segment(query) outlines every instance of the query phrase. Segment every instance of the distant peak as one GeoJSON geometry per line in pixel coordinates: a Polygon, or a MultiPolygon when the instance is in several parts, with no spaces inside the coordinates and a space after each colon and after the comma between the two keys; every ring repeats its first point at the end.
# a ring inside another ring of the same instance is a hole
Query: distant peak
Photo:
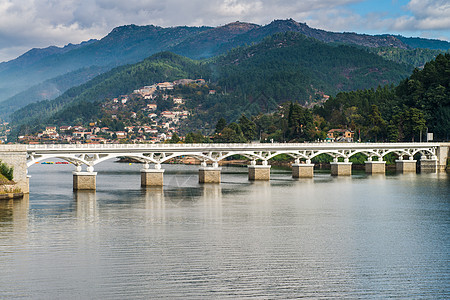
{"type": "Polygon", "coordinates": [[[261,27],[261,26],[256,24],[243,22],[237,21],[230,23],[223,26],[219,26],[218,28],[234,28],[249,29],[261,27]]]}

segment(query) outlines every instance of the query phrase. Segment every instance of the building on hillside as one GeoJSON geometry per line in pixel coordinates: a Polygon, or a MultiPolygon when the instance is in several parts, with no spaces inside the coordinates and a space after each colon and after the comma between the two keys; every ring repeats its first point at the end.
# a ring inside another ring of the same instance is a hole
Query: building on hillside
{"type": "Polygon", "coordinates": [[[178,98],[173,98],[174,105],[175,104],[181,105],[184,104],[184,99],[180,98],[176,97],[178,98]]]}
{"type": "Polygon", "coordinates": [[[173,85],[174,87],[173,83],[169,82],[162,82],[164,83],[159,83],[157,84],[157,88],[160,90],[173,90],[173,85]]]}
{"type": "Polygon", "coordinates": [[[122,131],[119,131],[115,132],[115,133],[118,139],[123,139],[127,137],[127,132],[122,131]]]}
{"type": "Polygon", "coordinates": [[[354,134],[354,132],[348,129],[332,129],[327,132],[327,141],[344,142],[353,142],[354,134]]]}
{"type": "Polygon", "coordinates": [[[50,127],[46,127],[45,132],[44,130],[43,134],[47,134],[48,135],[54,133],[56,133],[57,129],[55,126],[48,126],[50,127]]]}
{"type": "Polygon", "coordinates": [[[155,111],[157,108],[157,104],[153,103],[149,103],[151,104],[147,104],[147,109],[151,111],[155,111]]]}
{"type": "Polygon", "coordinates": [[[60,126],[59,131],[62,132],[66,132],[71,130],[72,128],[72,126],[60,126]]]}

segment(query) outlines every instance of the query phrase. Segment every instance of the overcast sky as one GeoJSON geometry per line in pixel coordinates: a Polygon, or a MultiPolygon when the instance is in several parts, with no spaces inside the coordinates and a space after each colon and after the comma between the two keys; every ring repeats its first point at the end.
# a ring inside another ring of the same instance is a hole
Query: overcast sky
{"type": "Polygon", "coordinates": [[[299,22],[305,22],[311,27],[334,31],[349,31],[372,34],[386,33],[435,38],[450,40],[450,0],[221,0],[47,0],[0,0],[0,62],[10,60],[33,48],[41,48],[53,45],[62,46],[69,43],[76,43],[93,38],[101,38],[107,34],[115,27],[128,24],[146,25],[151,24],[165,27],[184,25],[200,25],[217,26],[236,21],[249,22],[264,25],[275,19],[286,19],[291,18],[299,22]]]}

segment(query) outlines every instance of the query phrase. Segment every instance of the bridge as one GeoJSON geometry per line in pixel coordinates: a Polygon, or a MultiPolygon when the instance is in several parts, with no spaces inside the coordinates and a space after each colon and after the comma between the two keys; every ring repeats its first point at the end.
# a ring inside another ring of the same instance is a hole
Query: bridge
{"type": "MultiPolygon", "coordinates": [[[[94,166],[104,161],[120,157],[128,157],[142,162],[141,179],[141,186],[163,186],[163,171],[162,164],[176,158],[185,157],[192,157],[198,159],[201,163],[199,170],[199,183],[220,183],[220,171],[219,162],[231,156],[238,155],[245,157],[249,160],[248,170],[249,180],[270,180],[270,169],[269,160],[281,154],[287,155],[293,158],[292,173],[293,178],[314,177],[312,159],[322,154],[329,154],[333,159],[331,166],[331,176],[350,176],[352,163],[348,160],[356,154],[360,153],[366,156],[365,169],[368,174],[385,173],[385,164],[384,157],[388,154],[392,153],[397,157],[396,168],[398,172],[416,172],[417,161],[413,157],[419,157],[419,165],[422,172],[439,172],[445,170],[450,143],[251,143],[249,144],[70,144],[66,145],[58,144],[24,145],[0,145],[0,159],[15,166],[15,181],[23,182],[26,177],[26,169],[36,163],[45,160],[55,158],[67,161],[74,165],[75,169],[73,173],[74,189],[95,189],[95,180],[97,174],[94,170],[94,166]]],[[[28,184],[26,179],[21,190],[28,191],[28,184]]]]}

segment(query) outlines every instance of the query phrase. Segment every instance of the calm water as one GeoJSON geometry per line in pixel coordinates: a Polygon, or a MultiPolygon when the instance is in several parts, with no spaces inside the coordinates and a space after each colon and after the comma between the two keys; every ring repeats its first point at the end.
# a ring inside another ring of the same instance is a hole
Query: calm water
{"type": "Polygon", "coordinates": [[[113,299],[136,298],[250,298],[273,299],[302,298],[407,298],[450,299],[450,176],[443,174],[423,174],[376,176],[357,174],[349,178],[332,178],[329,174],[319,173],[311,180],[292,180],[289,171],[273,170],[271,182],[248,182],[245,168],[224,168],[221,185],[199,185],[196,166],[165,165],[165,189],[140,189],[140,165],[132,165],[106,162],[97,166],[97,191],[72,193],[72,167],[65,165],[35,165],[30,168],[31,192],[28,200],[0,202],[0,298],[65,299],[69,298],[85,299],[96,298],[113,299]]]}

